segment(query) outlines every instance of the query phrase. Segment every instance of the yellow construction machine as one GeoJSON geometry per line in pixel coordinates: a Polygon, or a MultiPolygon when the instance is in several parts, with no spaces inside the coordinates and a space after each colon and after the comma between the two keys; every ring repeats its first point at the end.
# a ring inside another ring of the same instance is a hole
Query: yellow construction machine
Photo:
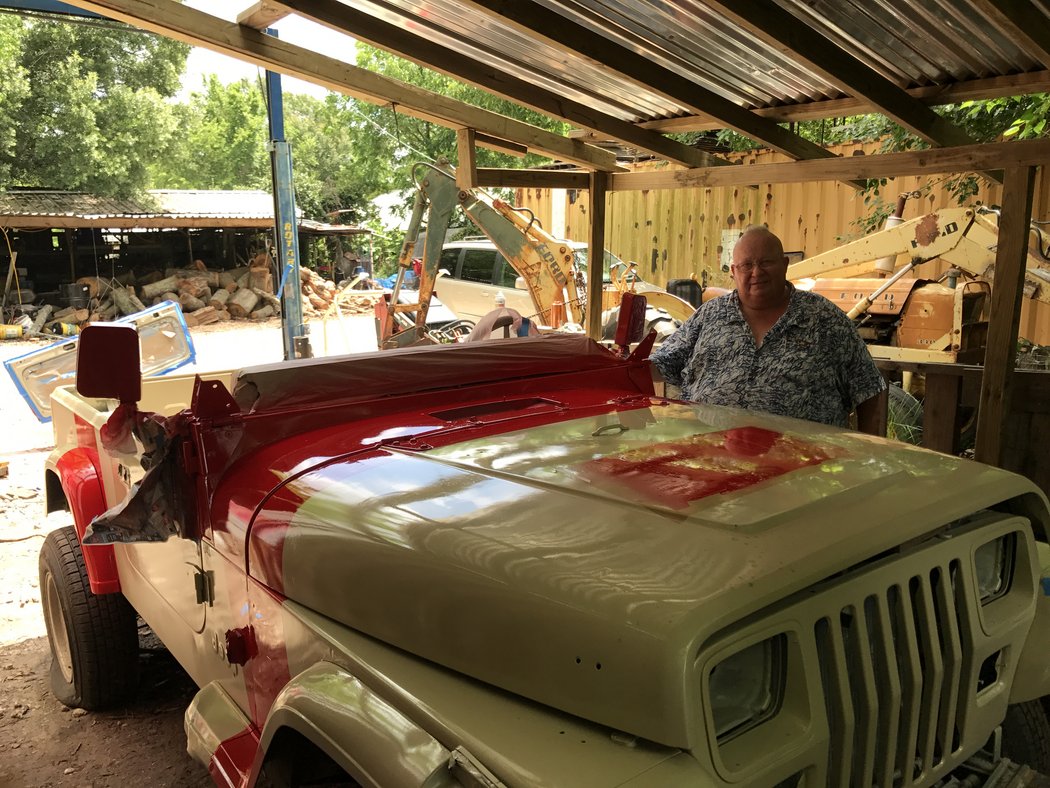
{"type": "MultiPolygon", "coordinates": [[[[582,327],[585,323],[587,296],[585,273],[578,266],[574,250],[567,241],[556,238],[542,228],[530,211],[515,207],[477,191],[459,189],[451,172],[432,164],[417,164],[413,174],[417,187],[414,208],[399,257],[398,275],[392,293],[377,306],[377,324],[381,349],[392,348],[433,340],[427,329],[427,315],[439,271],[439,261],[447,229],[457,207],[489,238],[522,279],[535,308],[532,320],[539,325],[554,330],[570,325],[582,327]],[[418,275],[418,301],[405,303],[401,295],[408,271],[413,268],[417,235],[425,223],[426,232],[418,275]]],[[[649,307],[662,310],[672,319],[679,322],[688,318],[695,309],[690,303],[668,292],[654,288],[644,291],[649,307]]],[[[604,287],[602,309],[617,308],[624,293],[634,289],[635,277],[628,272],[611,272],[613,281],[604,287]]],[[[596,275],[602,275],[600,255],[594,255],[598,262],[596,275]]]]}
{"type": "MultiPolygon", "coordinates": [[[[853,318],[874,357],[900,361],[970,363],[983,359],[998,236],[998,212],[989,209],[957,208],[938,211],[891,226],[827,252],[790,265],[787,278],[832,300],[853,318]],[[914,274],[937,259],[950,267],[935,280],[915,278],[914,274]],[[901,255],[908,256],[902,266],[896,265],[901,255]]],[[[1033,224],[1034,244],[1030,247],[1026,263],[1025,296],[1050,304],[1050,261],[1041,231],[1033,224]]]]}

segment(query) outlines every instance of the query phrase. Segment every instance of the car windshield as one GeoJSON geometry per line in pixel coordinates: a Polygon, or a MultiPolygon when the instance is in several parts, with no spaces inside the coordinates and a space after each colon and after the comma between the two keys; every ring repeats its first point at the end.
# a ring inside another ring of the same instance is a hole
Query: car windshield
{"type": "MultiPolygon", "coordinates": [[[[626,268],[627,264],[613,253],[606,249],[604,252],[603,269],[603,281],[607,283],[611,282],[610,270],[615,269],[618,273],[626,268]]],[[[577,266],[586,274],[588,267],[588,251],[587,247],[574,247],[574,253],[577,266]]],[[[642,281],[634,272],[630,277],[628,281],[642,281]]]]}

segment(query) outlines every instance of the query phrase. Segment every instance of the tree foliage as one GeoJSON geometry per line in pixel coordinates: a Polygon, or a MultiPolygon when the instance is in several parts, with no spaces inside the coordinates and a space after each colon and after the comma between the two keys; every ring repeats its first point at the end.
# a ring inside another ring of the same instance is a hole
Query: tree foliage
{"type": "Polygon", "coordinates": [[[176,133],[175,116],[167,99],[177,92],[189,47],[175,41],[111,24],[56,21],[47,18],[0,16],[0,174],[8,185],[90,191],[110,195],[129,195],[148,187],[148,165],[152,157],[162,155],[176,133]]]}
{"type": "MultiPolygon", "coordinates": [[[[412,166],[419,161],[435,162],[443,158],[456,162],[456,131],[405,115],[389,105],[380,106],[350,99],[347,104],[358,117],[356,145],[367,160],[389,163],[389,171],[376,178],[377,193],[394,188],[405,188],[411,185],[410,174],[412,166]]],[[[477,107],[501,114],[555,133],[564,134],[569,130],[568,124],[530,110],[376,48],[359,43],[357,47],[357,64],[361,67],[477,107]]],[[[534,154],[519,158],[480,147],[477,152],[477,165],[485,167],[530,167],[549,162],[547,158],[534,154]]]]}
{"type": "Polygon", "coordinates": [[[267,152],[266,108],[261,85],[245,79],[226,85],[216,75],[205,78],[203,92],[193,92],[187,103],[174,106],[179,128],[178,137],[167,156],[153,161],[152,184],[157,188],[188,189],[234,189],[268,188],[270,181],[269,156],[267,152]]]}

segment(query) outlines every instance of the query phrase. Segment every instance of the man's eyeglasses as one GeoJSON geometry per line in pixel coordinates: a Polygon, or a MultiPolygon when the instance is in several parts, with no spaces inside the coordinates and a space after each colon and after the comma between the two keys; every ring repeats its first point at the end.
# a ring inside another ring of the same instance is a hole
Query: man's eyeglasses
{"type": "Polygon", "coordinates": [[[777,259],[767,259],[756,261],[746,261],[739,263],[734,263],[734,268],[743,273],[750,273],[756,268],[762,271],[766,271],[771,270],[785,263],[785,258],[779,258],[777,259]]]}

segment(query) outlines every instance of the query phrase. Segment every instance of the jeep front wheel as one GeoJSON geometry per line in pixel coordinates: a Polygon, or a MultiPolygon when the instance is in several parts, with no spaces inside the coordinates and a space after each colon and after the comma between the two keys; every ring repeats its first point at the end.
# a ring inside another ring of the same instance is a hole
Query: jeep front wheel
{"type": "Polygon", "coordinates": [[[121,593],[96,595],[91,591],[81,548],[75,529],[68,526],[49,533],[41,549],[39,562],[41,599],[52,658],[50,682],[53,693],[66,706],[95,710],[118,704],[130,698],[134,692],[137,678],[138,646],[136,615],[121,593]]]}
{"type": "Polygon", "coordinates": [[[1043,774],[1050,774],[1050,723],[1046,710],[1039,699],[1010,705],[1002,725],[1002,753],[1014,762],[1024,764],[1043,774]]]}

